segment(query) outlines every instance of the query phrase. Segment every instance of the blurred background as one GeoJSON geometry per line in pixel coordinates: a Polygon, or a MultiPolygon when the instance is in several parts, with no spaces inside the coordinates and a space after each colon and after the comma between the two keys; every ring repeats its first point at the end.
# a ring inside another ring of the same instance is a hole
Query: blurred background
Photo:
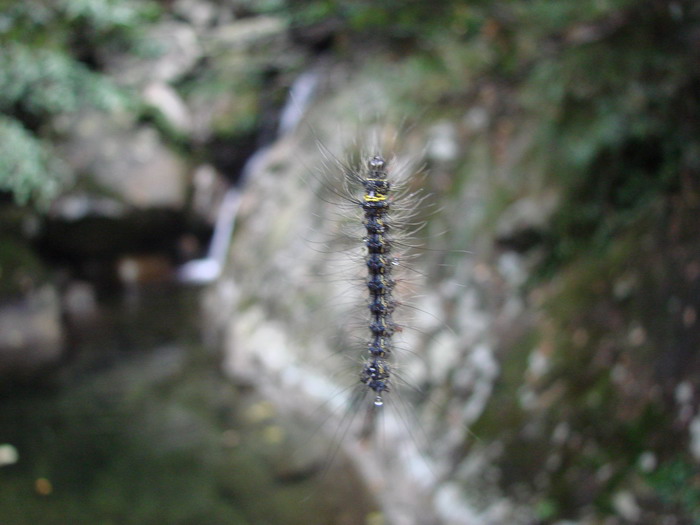
{"type": "Polygon", "coordinates": [[[4,0],[0,13],[0,524],[560,524],[700,524],[700,235],[700,5],[691,0],[298,1],[294,0],[4,0]],[[363,349],[362,298],[346,301],[359,284],[343,260],[348,246],[336,244],[338,224],[355,216],[331,197],[334,161],[379,128],[398,138],[390,153],[424,168],[411,187],[425,192],[407,278],[396,289],[405,309],[397,359],[397,391],[376,444],[359,438],[353,428],[361,418],[346,401],[363,349]]]}

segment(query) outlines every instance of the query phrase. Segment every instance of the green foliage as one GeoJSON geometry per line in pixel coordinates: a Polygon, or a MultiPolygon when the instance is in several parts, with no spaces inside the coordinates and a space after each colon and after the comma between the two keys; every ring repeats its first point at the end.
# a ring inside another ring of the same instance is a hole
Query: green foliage
{"type": "Polygon", "coordinates": [[[364,39],[370,36],[379,41],[388,43],[395,39],[411,38],[420,41],[428,42],[431,37],[444,30],[450,19],[454,7],[464,3],[457,0],[430,3],[422,0],[364,0],[349,2],[338,0],[316,0],[312,1],[288,0],[280,2],[264,2],[258,9],[276,12],[282,12],[289,17],[294,25],[302,27],[334,20],[339,24],[341,32],[351,37],[364,39]]]}
{"type": "Polygon", "coordinates": [[[114,110],[127,107],[128,95],[106,77],[92,71],[63,52],[50,49],[32,48],[21,44],[11,43],[4,47],[0,60],[0,110],[6,113],[21,112],[38,118],[65,113],[71,113],[89,105],[104,110],[114,110]]]}
{"type": "Polygon", "coordinates": [[[89,27],[91,32],[96,35],[114,35],[115,31],[131,32],[146,20],[154,18],[159,13],[156,4],[150,1],[128,0],[56,0],[49,2],[45,0],[25,0],[21,2],[4,0],[0,17],[0,35],[7,40],[20,39],[34,43],[46,45],[50,43],[57,45],[70,41],[73,37],[67,29],[77,30],[81,27],[89,27]]]}
{"type": "Polygon", "coordinates": [[[65,164],[50,151],[49,147],[26,129],[17,120],[0,115],[0,190],[13,192],[16,200],[20,204],[25,204],[34,198],[38,205],[43,205],[56,195],[60,188],[69,180],[69,172],[65,164]]]}
{"type": "Polygon", "coordinates": [[[650,202],[678,190],[681,173],[697,173],[697,163],[691,164],[686,152],[697,151],[700,145],[700,107],[697,96],[700,74],[695,66],[698,56],[692,53],[687,39],[699,25],[697,7],[678,2],[679,13],[644,3],[615,2],[603,13],[592,13],[592,19],[563,18],[555,35],[549,36],[553,52],[531,61],[524,85],[524,105],[541,119],[538,145],[548,166],[548,176],[565,189],[565,197],[555,219],[550,242],[557,258],[549,263],[560,264],[583,252],[608,243],[637,215],[648,212],[650,202]],[[574,237],[579,242],[562,251],[559,245],[574,237]]]}
{"type": "MultiPolygon", "coordinates": [[[[556,503],[543,513],[554,520],[579,511],[586,504],[594,505],[600,515],[610,515],[612,494],[634,488],[636,457],[658,442],[664,454],[681,453],[670,416],[676,408],[647,394],[678,381],[682,373],[660,380],[659,363],[680,359],[666,349],[676,347],[668,331],[669,320],[659,323],[658,307],[678,295],[666,268],[674,267],[660,253],[690,253],[692,246],[679,243],[663,226],[665,218],[676,212],[679,224],[696,219],[697,204],[679,210],[679,202],[697,203],[696,197],[679,198],[700,175],[696,152],[700,149],[700,115],[698,53],[689,43],[700,26],[699,8],[687,1],[674,4],[618,1],[594,3],[561,1],[554,6],[546,2],[513,3],[490,38],[503,58],[494,60],[482,75],[510,84],[508,92],[518,98],[518,111],[536,120],[533,147],[542,166],[537,175],[560,192],[561,202],[542,234],[539,290],[548,299],[542,304],[541,346],[551,349],[550,368],[538,387],[544,392],[560,391],[557,399],[536,414],[567,424],[575,436],[582,436],[593,454],[561,447],[570,456],[553,476],[544,500],[556,503]],[[609,481],[581,490],[604,467],[610,474],[609,481]],[[623,383],[610,370],[617,366],[631,377],[623,383]],[[635,333],[644,334],[637,343],[631,341],[635,333]],[[636,389],[633,397],[626,390],[631,383],[636,389]],[[631,283],[623,298],[624,283],[631,283]]],[[[697,486],[680,493],[680,474],[660,471],[661,486],[678,497],[664,497],[655,512],[695,517],[697,486]]]]}
{"type": "Polygon", "coordinates": [[[46,273],[44,267],[34,252],[27,247],[25,243],[20,241],[10,232],[1,232],[0,237],[0,294],[6,298],[26,291],[32,287],[37,286],[39,282],[46,278],[46,273]]]}
{"type": "MultiPolygon", "coordinates": [[[[464,26],[462,31],[447,23],[443,33],[394,68],[397,90],[426,104],[442,103],[458,115],[473,106],[489,116],[477,137],[466,137],[467,165],[478,153],[479,143],[490,141],[489,159],[478,166],[486,175],[494,174],[485,193],[485,208],[501,210],[543,187],[554,189],[560,199],[552,219],[541,228],[537,254],[541,281],[530,284],[541,302],[535,329],[540,343],[514,344],[507,347],[498,386],[484,415],[474,426],[474,433],[505,443],[500,463],[509,494],[538,477],[536,514],[548,522],[598,512],[602,520],[612,513],[612,496],[622,490],[645,496],[638,488],[636,462],[642,452],[652,449],[661,456],[678,453],[687,463],[671,468],[662,467],[652,481],[662,500],[653,515],[698,519],[698,489],[691,461],[673,419],[677,406],[651,394],[656,390],[672,399],[673,386],[683,377],[697,386],[691,371],[694,342],[697,325],[687,326],[664,309],[675,301],[695,311],[697,294],[672,289],[689,287],[681,273],[696,257],[698,244],[682,240],[696,234],[700,172],[700,55],[694,43],[700,27],[700,5],[695,2],[637,2],[626,0],[583,2],[572,0],[501,1],[488,4],[452,5],[454,19],[464,26]],[[538,381],[528,379],[526,359],[533,346],[546,351],[548,370],[538,381]],[[548,439],[560,423],[572,432],[569,443],[554,444],[548,439]],[[528,411],[517,404],[524,387],[529,387],[536,402],[528,411]],[[661,380],[661,364],[674,372],[661,380]],[[519,176],[533,180],[531,193],[519,176]],[[677,255],[673,266],[664,252],[677,255]],[[600,481],[602,471],[611,477],[600,481]]],[[[499,217],[488,217],[479,235],[486,238],[499,217]]],[[[463,169],[457,176],[474,175],[463,169]]]]}
{"type": "Polygon", "coordinates": [[[692,519],[692,523],[696,525],[700,523],[700,479],[697,474],[697,466],[680,459],[676,459],[661,465],[658,469],[648,476],[648,481],[663,502],[670,504],[683,511],[692,519]]]}

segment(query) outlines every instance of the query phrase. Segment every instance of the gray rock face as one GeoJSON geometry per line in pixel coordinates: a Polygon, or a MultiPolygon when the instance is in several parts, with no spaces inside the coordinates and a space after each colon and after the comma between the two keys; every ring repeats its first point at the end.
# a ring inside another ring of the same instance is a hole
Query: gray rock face
{"type": "MultiPolygon", "coordinates": [[[[261,72],[272,65],[287,69],[294,52],[290,50],[285,22],[278,17],[258,16],[239,20],[217,16],[226,9],[211,2],[179,1],[175,10],[191,23],[169,19],[154,25],[144,37],[144,46],[152,48],[146,56],[103,56],[108,74],[140,94],[143,101],[157,110],[170,130],[195,143],[203,143],[218,135],[228,137],[251,132],[258,117],[260,88],[257,80],[261,72]],[[186,87],[173,87],[196,67],[203,58],[207,58],[206,73],[200,74],[186,87]]],[[[148,125],[140,125],[124,115],[105,115],[90,111],[69,121],[66,117],[56,124],[64,136],[63,155],[74,170],[88,178],[88,187],[97,186],[107,196],[120,199],[126,204],[140,207],[159,206],[178,207],[183,206],[188,168],[180,157],[167,147],[157,129],[148,125]]],[[[86,204],[84,208],[96,209],[100,207],[86,204]]]]}
{"type": "Polygon", "coordinates": [[[96,184],[108,195],[117,196],[128,204],[139,207],[160,206],[180,207],[184,202],[186,166],[183,160],[163,144],[157,132],[152,128],[145,126],[136,126],[132,123],[112,118],[96,113],[87,113],[74,120],[63,148],[65,156],[77,172],[91,176],[96,184]]]}
{"type": "MultiPolygon", "coordinates": [[[[371,404],[358,403],[359,373],[369,334],[366,310],[366,272],[362,251],[363,226],[357,204],[352,203],[343,182],[344,166],[337,160],[356,153],[375,136],[387,137],[385,154],[394,167],[408,161],[419,146],[435,139],[435,126],[416,126],[406,133],[390,123],[357,122],[357,110],[372,92],[374,101],[382,100],[371,78],[349,81],[317,103],[297,131],[274,144],[254,171],[242,199],[229,267],[209,298],[209,320],[225,332],[226,370],[237,380],[257,385],[273,400],[313,428],[321,428],[349,450],[381,501],[389,523],[413,524],[450,523],[468,525],[487,523],[527,523],[528,517],[507,500],[499,499],[492,483],[483,479],[475,462],[487,469],[489,451],[473,454],[460,480],[444,481],[460,467],[453,462],[465,447],[480,448],[467,428],[483,414],[500,373],[498,332],[511,325],[520,326],[523,308],[509,282],[494,268],[461,250],[469,247],[450,244],[450,237],[430,234],[447,229],[462,233],[479,222],[466,212],[481,178],[460,197],[438,192],[440,211],[432,214],[419,203],[409,203],[407,213],[417,212],[418,218],[398,220],[407,229],[429,216],[425,229],[395,244],[400,261],[396,271],[397,320],[401,325],[392,362],[393,385],[383,412],[374,448],[361,438],[361,427],[371,404]],[[495,491],[476,506],[462,499],[458,483],[477,483],[484,494],[495,491]]],[[[413,177],[410,189],[430,192],[443,178],[413,177]]],[[[431,154],[447,165],[454,155],[451,145],[431,154]]]]}
{"type": "Polygon", "coordinates": [[[140,87],[155,81],[172,82],[180,78],[191,69],[202,56],[202,51],[197,34],[193,27],[185,23],[173,21],[166,21],[152,27],[149,34],[145,38],[151,47],[151,58],[146,59],[139,57],[120,55],[104,57],[108,73],[125,85],[140,87]]]}
{"type": "Polygon", "coordinates": [[[60,302],[57,292],[52,286],[47,284],[17,299],[7,301],[0,305],[0,376],[11,374],[15,377],[31,374],[58,361],[62,353],[62,340],[63,334],[60,319],[60,302]]]}
{"type": "Polygon", "coordinates": [[[225,51],[256,50],[262,50],[268,46],[274,46],[281,41],[286,41],[286,24],[283,19],[270,16],[260,16],[252,18],[236,21],[221,26],[206,35],[207,50],[211,53],[221,53],[225,51]]]}
{"type": "Polygon", "coordinates": [[[182,134],[187,134],[191,131],[192,125],[192,117],[189,110],[180,96],[175,89],[165,82],[156,81],[147,85],[143,92],[143,97],[146,102],[159,110],[170,126],[182,134]]]}
{"type": "Polygon", "coordinates": [[[226,5],[219,5],[215,2],[200,0],[176,0],[173,5],[173,11],[186,20],[195,27],[205,29],[215,23],[220,23],[226,21],[232,17],[231,9],[226,9],[226,5]]]}

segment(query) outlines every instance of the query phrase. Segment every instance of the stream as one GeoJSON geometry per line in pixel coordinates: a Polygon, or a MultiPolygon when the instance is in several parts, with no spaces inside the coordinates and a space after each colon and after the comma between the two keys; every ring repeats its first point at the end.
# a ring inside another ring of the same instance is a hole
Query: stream
{"type": "Polygon", "coordinates": [[[15,389],[0,400],[0,442],[6,451],[15,450],[17,461],[0,468],[0,522],[6,525],[34,524],[167,524],[184,523],[211,524],[284,524],[361,523],[371,508],[342,493],[352,487],[352,480],[347,478],[337,488],[316,468],[301,468],[293,462],[294,450],[285,450],[285,433],[271,407],[252,390],[235,386],[221,374],[219,353],[201,344],[198,289],[166,284],[111,296],[101,302],[99,318],[72,334],[76,358],[66,365],[47,384],[15,389]]]}

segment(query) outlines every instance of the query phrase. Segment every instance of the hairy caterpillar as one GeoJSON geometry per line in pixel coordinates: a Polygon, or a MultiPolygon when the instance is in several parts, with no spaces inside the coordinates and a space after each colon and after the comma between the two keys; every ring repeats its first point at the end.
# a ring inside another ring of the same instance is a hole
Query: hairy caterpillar
{"type": "Polygon", "coordinates": [[[356,214],[352,219],[364,229],[362,238],[350,237],[351,242],[361,243],[364,251],[358,262],[366,268],[364,278],[355,278],[354,283],[358,288],[364,287],[367,293],[364,302],[370,315],[364,325],[369,332],[369,338],[364,344],[365,349],[358,380],[363,386],[357,392],[351,405],[351,410],[368,409],[368,414],[362,434],[366,435],[373,430],[374,419],[384,404],[385,395],[393,391],[394,376],[393,361],[395,350],[394,337],[403,330],[403,326],[395,322],[393,316],[396,309],[403,303],[395,298],[394,293],[397,283],[407,285],[407,276],[396,275],[395,271],[401,269],[403,257],[409,258],[407,253],[399,253],[398,248],[406,249],[407,245],[402,236],[418,201],[416,193],[406,189],[406,183],[410,178],[412,165],[388,161],[378,153],[380,147],[374,146],[371,150],[365,149],[346,162],[327,155],[333,161],[325,168],[339,170],[345,178],[344,194],[338,196],[345,199],[361,211],[361,217],[356,214]],[[370,407],[362,407],[360,403],[369,392],[371,399],[370,407]]]}
{"type": "MultiPolygon", "coordinates": [[[[366,479],[396,488],[382,492],[382,497],[399,499],[411,493],[417,502],[421,497],[420,485],[429,486],[440,475],[432,460],[442,446],[424,417],[440,410],[434,399],[425,399],[422,388],[430,373],[425,348],[438,348],[444,341],[428,341],[438,333],[448,331],[438,312],[422,293],[426,290],[439,294],[432,281],[436,272],[443,271],[448,254],[428,220],[436,211],[428,178],[421,169],[424,143],[404,128],[382,124],[363,123],[350,141],[317,144],[324,162],[315,161],[307,164],[314,174],[309,185],[314,188],[313,212],[318,221],[310,225],[309,235],[321,264],[315,267],[310,280],[318,280],[325,302],[323,307],[312,314],[317,323],[337,332],[332,348],[349,362],[345,379],[325,394],[324,406],[331,414],[322,425],[331,438],[331,445],[325,449],[324,470],[337,452],[350,450],[366,479]],[[339,314],[325,320],[326,312],[334,310],[339,314]]],[[[394,523],[432,523],[429,503],[413,518],[395,519],[407,501],[395,501],[386,507],[394,523]]],[[[321,361],[315,351],[310,359],[314,369],[320,368],[321,361]]],[[[342,360],[333,366],[343,367],[342,360]]],[[[330,366],[325,373],[334,374],[330,366]]]]}
{"type": "Polygon", "coordinates": [[[371,314],[370,330],[371,338],[368,344],[369,356],[362,367],[361,382],[375,392],[374,406],[383,406],[383,393],[390,391],[390,367],[388,359],[392,351],[391,339],[397,329],[391,317],[395,306],[392,291],[395,283],[391,277],[391,269],[395,262],[391,257],[391,223],[387,216],[390,211],[391,204],[389,197],[391,186],[387,179],[386,162],[381,156],[375,155],[367,162],[368,173],[366,178],[360,179],[365,191],[361,205],[365,215],[364,222],[367,234],[364,240],[367,252],[365,258],[368,272],[367,283],[369,294],[369,310],[371,314]]]}
{"type": "Polygon", "coordinates": [[[333,123],[333,118],[320,107],[316,108],[322,120],[275,143],[265,157],[243,193],[231,258],[230,275],[223,278],[216,292],[229,298],[231,309],[218,308],[214,314],[229,317],[227,368],[233,377],[258,388],[286,413],[296,414],[299,435],[292,449],[327,438],[327,444],[309,445],[316,458],[308,463],[327,467],[339,451],[364,447],[359,455],[352,453],[367,478],[377,480],[379,474],[396,484],[432,477],[417,447],[432,442],[424,436],[406,395],[416,393],[402,386],[426,380],[428,368],[422,357],[424,342],[442,324],[431,301],[413,305],[412,298],[431,278],[425,273],[436,253],[421,246],[424,242],[432,240],[424,219],[430,207],[415,167],[424,142],[385,123],[360,121],[350,141],[333,123]],[[420,327],[412,322],[411,315],[422,317],[420,327]],[[415,471],[409,477],[402,471],[407,468],[415,471]]]}

